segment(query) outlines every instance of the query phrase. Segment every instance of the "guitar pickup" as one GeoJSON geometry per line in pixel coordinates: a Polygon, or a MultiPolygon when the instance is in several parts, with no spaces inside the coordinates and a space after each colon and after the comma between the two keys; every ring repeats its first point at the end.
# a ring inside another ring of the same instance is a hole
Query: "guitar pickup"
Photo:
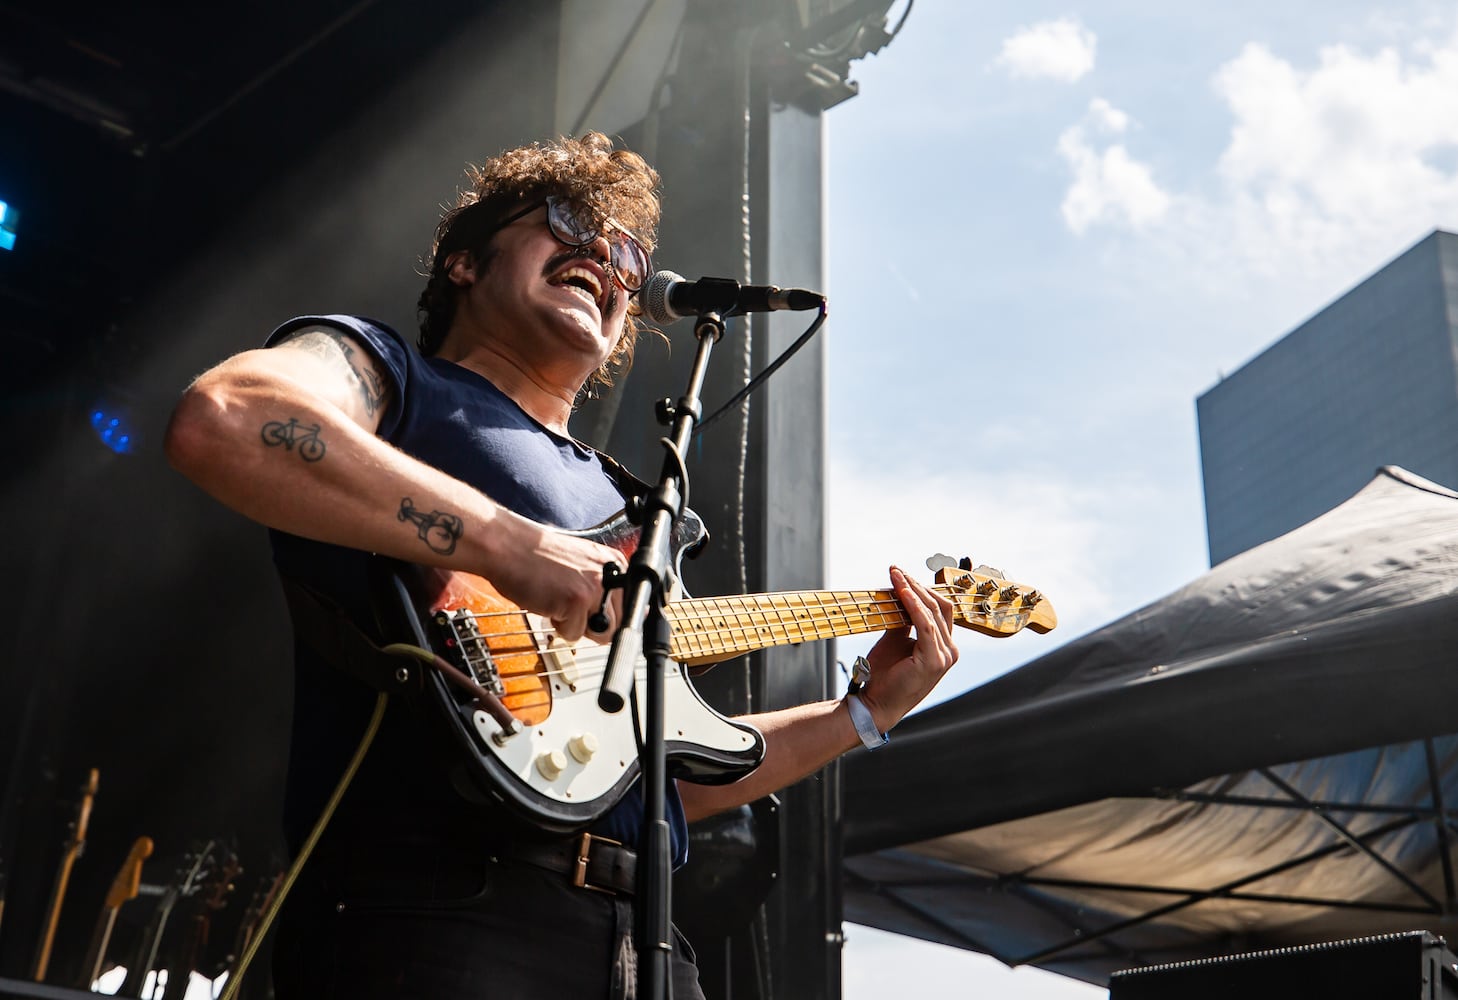
{"type": "Polygon", "coordinates": [[[449,657],[455,661],[457,666],[463,667],[482,688],[499,697],[506,693],[486,639],[480,632],[473,612],[467,609],[453,611],[439,610],[433,619],[441,634],[441,641],[449,657]]]}

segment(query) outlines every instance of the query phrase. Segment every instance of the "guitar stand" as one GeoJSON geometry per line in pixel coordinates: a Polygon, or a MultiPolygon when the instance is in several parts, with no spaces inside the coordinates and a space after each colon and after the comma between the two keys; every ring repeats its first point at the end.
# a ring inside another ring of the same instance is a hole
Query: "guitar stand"
{"type": "Polygon", "coordinates": [[[640,507],[642,522],[641,540],[625,572],[610,584],[624,586],[623,615],[612,643],[599,696],[599,707],[611,714],[622,710],[632,695],[637,714],[635,667],[640,657],[646,660],[646,710],[640,730],[644,817],[638,872],[635,938],[639,959],[639,997],[643,1000],[669,1000],[671,948],[671,837],[665,814],[666,779],[664,684],[672,633],[663,611],[668,592],[672,529],[687,507],[688,477],[683,455],[702,412],[700,397],[712,348],[724,335],[724,318],[732,313],[733,300],[728,301],[725,314],[710,309],[700,314],[694,327],[698,346],[686,390],[675,405],[659,404],[660,419],[673,425],[670,436],[660,440],[667,452],[657,485],[645,496],[640,507]]]}

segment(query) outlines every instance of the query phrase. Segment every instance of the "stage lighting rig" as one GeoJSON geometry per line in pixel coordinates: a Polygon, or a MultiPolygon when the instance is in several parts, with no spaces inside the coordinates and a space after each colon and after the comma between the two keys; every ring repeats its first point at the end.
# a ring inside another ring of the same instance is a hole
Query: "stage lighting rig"
{"type": "Polygon", "coordinates": [[[816,110],[825,110],[858,94],[858,86],[849,76],[850,63],[885,47],[901,29],[910,13],[913,0],[907,0],[894,28],[888,29],[889,13],[896,0],[795,0],[794,7],[798,22],[771,63],[777,95],[787,102],[816,110]]]}

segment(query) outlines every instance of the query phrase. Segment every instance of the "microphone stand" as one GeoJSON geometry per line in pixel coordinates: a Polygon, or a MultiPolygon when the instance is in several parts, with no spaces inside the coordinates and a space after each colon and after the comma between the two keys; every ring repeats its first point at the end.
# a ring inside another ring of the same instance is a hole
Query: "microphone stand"
{"type": "Polygon", "coordinates": [[[671,836],[665,813],[666,781],[664,685],[672,633],[664,612],[672,559],[670,545],[673,527],[686,506],[689,480],[683,455],[702,411],[700,397],[712,348],[724,335],[724,317],[710,309],[699,315],[695,325],[698,347],[686,391],[675,405],[662,407],[659,415],[672,423],[671,437],[661,439],[667,452],[657,486],[644,497],[640,510],[642,525],[640,543],[626,570],[613,584],[625,587],[622,618],[611,647],[599,696],[599,706],[608,713],[622,711],[635,681],[635,667],[640,658],[646,659],[646,718],[640,730],[640,763],[643,785],[644,824],[637,871],[637,912],[635,932],[639,958],[639,997],[643,1000],[669,1000],[671,947],[671,836]]]}

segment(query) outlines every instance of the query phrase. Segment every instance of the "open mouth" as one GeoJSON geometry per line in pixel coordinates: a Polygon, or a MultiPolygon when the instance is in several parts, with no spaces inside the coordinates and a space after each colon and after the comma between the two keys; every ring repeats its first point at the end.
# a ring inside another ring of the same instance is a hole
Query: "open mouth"
{"type": "Polygon", "coordinates": [[[566,286],[580,291],[601,310],[603,295],[603,284],[600,276],[589,268],[581,265],[572,265],[558,272],[548,282],[555,286],[566,286]]]}

